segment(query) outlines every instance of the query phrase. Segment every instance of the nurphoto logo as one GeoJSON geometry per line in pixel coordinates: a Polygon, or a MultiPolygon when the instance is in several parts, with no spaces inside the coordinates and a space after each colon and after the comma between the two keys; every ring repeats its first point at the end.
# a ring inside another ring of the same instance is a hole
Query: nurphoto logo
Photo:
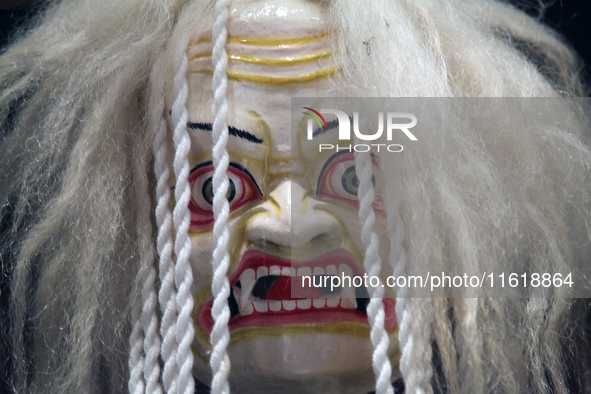
{"type": "MultiPolygon", "coordinates": [[[[357,141],[374,141],[382,137],[384,130],[384,112],[378,112],[378,131],[372,134],[364,134],[359,129],[359,112],[354,112],[351,118],[343,111],[335,109],[322,109],[318,111],[308,107],[302,107],[311,112],[303,112],[310,117],[307,122],[307,139],[312,141],[315,136],[331,129],[338,128],[339,141],[351,141],[351,124],[353,124],[353,131],[357,141]],[[335,120],[327,123],[322,114],[331,114],[336,116],[335,120]],[[319,127],[314,132],[314,120],[319,127]]],[[[417,120],[416,116],[410,113],[387,112],[386,117],[386,137],[387,141],[392,141],[394,132],[402,132],[406,137],[412,141],[417,141],[417,139],[410,129],[417,125],[417,120]],[[406,122],[401,122],[401,120],[406,120],[406,122]]],[[[332,144],[319,144],[319,151],[328,150],[335,150],[337,151],[346,150],[358,152],[368,152],[374,147],[379,153],[381,148],[389,152],[402,152],[403,146],[399,144],[367,144],[361,143],[341,146],[332,144]]]]}

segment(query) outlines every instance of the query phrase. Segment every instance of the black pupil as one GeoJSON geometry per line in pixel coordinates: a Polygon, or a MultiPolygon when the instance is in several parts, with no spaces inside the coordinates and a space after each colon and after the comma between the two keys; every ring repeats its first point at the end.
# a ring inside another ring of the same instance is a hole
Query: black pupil
{"type": "Polygon", "coordinates": [[[359,181],[354,166],[347,169],[343,174],[341,181],[343,189],[348,193],[352,195],[357,196],[358,192],[359,181]]]}
{"type": "MultiPolygon", "coordinates": [[[[212,176],[204,182],[202,189],[202,194],[207,203],[213,206],[213,195],[212,176]]],[[[229,186],[228,191],[226,196],[229,202],[232,202],[236,195],[236,191],[234,182],[229,178],[229,186]]]]}
{"type": "MultiPolygon", "coordinates": [[[[342,186],[345,191],[350,194],[356,196],[358,195],[359,182],[354,165],[345,170],[341,179],[342,186]]],[[[375,188],[375,174],[372,178],[372,182],[375,188]]]]}

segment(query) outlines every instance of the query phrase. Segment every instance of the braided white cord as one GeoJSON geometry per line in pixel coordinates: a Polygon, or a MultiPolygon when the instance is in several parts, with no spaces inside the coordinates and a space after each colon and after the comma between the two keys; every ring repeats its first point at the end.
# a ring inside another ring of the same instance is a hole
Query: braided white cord
{"type": "MultiPolygon", "coordinates": [[[[358,195],[360,203],[359,216],[362,225],[361,240],[366,250],[364,262],[364,268],[370,277],[379,277],[382,263],[379,254],[379,239],[373,228],[375,221],[375,214],[372,206],[374,201],[375,193],[372,180],[373,176],[373,163],[369,153],[356,153],[355,158],[356,170],[359,182],[358,195]]],[[[393,394],[393,389],[391,383],[391,365],[388,356],[389,338],[385,328],[385,314],[383,302],[384,289],[381,280],[377,287],[369,286],[368,291],[370,298],[367,313],[371,331],[370,338],[374,349],[373,356],[373,367],[376,378],[376,394],[393,394]]]]}
{"type": "MultiPolygon", "coordinates": [[[[412,299],[407,299],[408,287],[403,287],[398,290],[396,301],[396,314],[399,330],[398,336],[401,354],[400,369],[405,386],[405,392],[411,394],[432,394],[433,392],[430,382],[432,374],[430,333],[431,325],[418,320],[417,316],[413,316],[412,299]],[[410,326],[417,320],[413,327],[410,326]],[[418,334],[417,330],[422,330],[418,334]]],[[[403,245],[404,229],[400,219],[396,224],[397,214],[393,213],[388,215],[388,232],[391,236],[390,254],[389,258],[393,268],[394,277],[406,275],[406,253],[403,245]]],[[[425,300],[417,300],[418,307],[431,305],[429,299],[424,306],[425,300]]]]}
{"type": "Polygon", "coordinates": [[[230,338],[228,326],[230,312],[227,300],[230,295],[230,288],[227,276],[229,265],[228,245],[229,241],[229,232],[227,224],[229,213],[229,204],[226,197],[229,186],[229,180],[226,172],[229,164],[229,158],[226,148],[227,141],[229,136],[226,121],[228,110],[228,104],[226,95],[227,87],[227,58],[225,47],[227,36],[226,24],[228,16],[228,8],[229,0],[218,0],[215,6],[215,20],[212,39],[213,43],[212,59],[214,70],[212,86],[214,93],[214,101],[212,111],[214,119],[212,130],[213,143],[213,159],[214,173],[212,182],[213,192],[213,210],[215,219],[213,233],[215,247],[212,260],[213,268],[212,291],[214,298],[212,313],[214,324],[210,337],[212,348],[210,361],[213,377],[211,387],[211,394],[229,394],[230,390],[228,379],[230,368],[230,360],[227,353],[227,348],[230,338]]]}
{"type": "Polygon", "coordinates": [[[168,164],[166,140],[167,129],[166,120],[161,118],[153,143],[154,163],[154,169],[157,180],[156,193],[156,203],[155,216],[158,229],[157,242],[157,249],[159,257],[159,265],[160,289],[158,298],[162,315],[162,319],[160,327],[160,334],[162,338],[161,350],[160,350],[164,365],[162,379],[165,392],[170,393],[176,392],[176,321],[177,317],[176,304],[176,291],[174,287],[174,266],[172,258],[173,243],[172,238],[172,216],[169,208],[170,196],[170,191],[168,183],[170,173],[168,164]]]}
{"type": "Polygon", "coordinates": [[[173,62],[175,75],[174,80],[174,92],[175,98],[172,108],[172,120],[174,127],[174,133],[173,138],[175,147],[174,168],[176,178],[175,193],[176,204],[173,213],[173,222],[176,234],[174,249],[177,260],[175,270],[175,282],[177,289],[177,309],[178,315],[176,324],[177,340],[177,355],[176,353],[178,379],[177,384],[179,394],[194,394],[194,380],[192,375],[193,357],[191,346],[194,339],[194,328],[191,314],[193,310],[194,301],[191,291],[193,276],[189,260],[191,252],[191,240],[188,234],[190,223],[190,213],[188,206],[191,196],[191,189],[188,181],[189,171],[188,155],[190,150],[190,139],[186,127],[188,116],[186,105],[188,94],[188,85],[186,75],[188,64],[186,49],[188,45],[188,36],[180,44],[174,55],[173,62]]]}
{"type": "Polygon", "coordinates": [[[156,310],[157,299],[155,288],[156,271],[153,265],[153,260],[150,260],[149,265],[143,270],[142,279],[142,302],[141,323],[144,335],[144,353],[145,357],[143,371],[144,377],[146,384],[146,393],[162,394],[162,389],[159,383],[160,367],[158,358],[160,353],[160,340],[158,336],[158,318],[156,310]]]}
{"type": "MultiPolygon", "coordinates": [[[[142,259],[142,272],[141,277],[142,285],[141,296],[142,302],[141,321],[144,337],[143,349],[145,358],[144,361],[143,372],[147,393],[162,394],[162,389],[159,382],[160,372],[159,356],[161,343],[158,334],[158,328],[159,324],[157,312],[157,297],[155,288],[156,272],[154,265],[155,260],[152,254],[145,253],[142,259]]],[[[139,221],[142,228],[149,229],[151,234],[152,227],[149,212],[143,211],[140,214],[139,221]]],[[[151,239],[143,236],[142,240],[144,244],[149,243],[150,253],[152,250],[151,239]]],[[[149,200],[148,195],[148,190],[145,190],[146,194],[146,200],[149,200]]]]}
{"type": "Polygon", "coordinates": [[[128,366],[130,371],[130,379],[128,385],[128,387],[130,394],[144,394],[145,385],[142,376],[144,364],[144,358],[142,353],[143,341],[143,336],[140,318],[141,316],[141,307],[139,300],[135,300],[132,307],[131,318],[132,331],[130,337],[130,354],[128,362],[128,366]]]}

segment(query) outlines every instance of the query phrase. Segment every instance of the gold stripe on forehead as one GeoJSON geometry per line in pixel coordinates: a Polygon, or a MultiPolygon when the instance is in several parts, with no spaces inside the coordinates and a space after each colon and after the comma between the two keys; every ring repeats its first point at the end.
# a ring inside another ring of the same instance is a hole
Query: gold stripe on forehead
{"type": "MultiPolygon", "coordinates": [[[[328,38],[330,34],[328,32],[304,37],[292,38],[265,38],[258,36],[228,36],[226,43],[231,44],[239,44],[255,46],[266,46],[289,47],[295,47],[305,45],[328,38]]],[[[193,47],[199,44],[211,42],[213,41],[210,35],[199,39],[190,45],[189,48],[193,47]]]]}
{"type": "MultiPolygon", "coordinates": [[[[288,66],[311,62],[318,60],[322,58],[326,58],[332,55],[332,50],[296,58],[292,57],[276,58],[261,58],[257,57],[228,54],[228,59],[234,61],[252,64],[268,66],[288,66]]],[[[198,54],[190,58],[189,61],[206,58],[211,58],[211,53],[201,53],[203,54],[198,54]]]]}
{"type": "MultiPolygon", "coordinates": [[[[337,69],[333,67],[314,72],[291,76],[283,77],[275,77],[229,71],[227,73],[228,79],[240,82],[245,82],[263,85],[268,85],[281,86],[295,84],[309,83],[328,78],[332,76],[336,73],[337,69]]],[[[209,68],[201,68],[203,69],[191,70],[190,73],[206,73],[213,74],[213,69],[209,68]]]]}
{"type": "MultiPolygon", "coordinates": [[[[334,67],[326,67],[319,70],[311,71],[301,71],[300,75],[278,76],[262,75],[258,73],[231,70],[231,67],[227,72],[228,80],[263,85],[270,85],[279,86],[309,83],[328,78],[334,74],[336,70],[334,67]]],[[[279,67],[290,66],[314,62],[332,55],[332,50],[325,49],[319,52],[310,54],[302,54],[294,56],[283,55],[279,57],[262,57],[228,53],[228,59],[236,62],[261,66],[279,67]]],[[[270,38],[259,36],[229,36],[227,42],[247,46],[257,46],[285,48],[290,47],[303,47],[309,44],[324,40],[329,36],[329,32],[295,38],[270,38]]],[[[199,68],[190,70],[190,73],[198,74],[203,73],[212,74],[214,69],[210,66],[203,67],[195,66],[199,68]]],[[[211,51],[194,55],[188,60],[211,59],[211,51]]],[[[204,36],[191,44],[190,48],[202,43],[211,42],[211,36],[204,36]]]]}

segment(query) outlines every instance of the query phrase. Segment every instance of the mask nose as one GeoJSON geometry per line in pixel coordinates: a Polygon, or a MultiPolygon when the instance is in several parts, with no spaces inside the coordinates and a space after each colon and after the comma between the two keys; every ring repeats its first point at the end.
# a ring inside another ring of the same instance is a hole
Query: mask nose
{"type": "Polygon", "coordinates": [[[295,249],[307,248],[323,242],[324,240],[342,237],[342,230],[336,218],[327,212],[316,208],[319,202],[308,194],[308,192],[297,183],[290,180],[285,180],[274,189],[265,203],[261,207],[266,210],[254,216],[246,226],[248,241],[263,241],[272,243],[284,248],[295,249]]]}

